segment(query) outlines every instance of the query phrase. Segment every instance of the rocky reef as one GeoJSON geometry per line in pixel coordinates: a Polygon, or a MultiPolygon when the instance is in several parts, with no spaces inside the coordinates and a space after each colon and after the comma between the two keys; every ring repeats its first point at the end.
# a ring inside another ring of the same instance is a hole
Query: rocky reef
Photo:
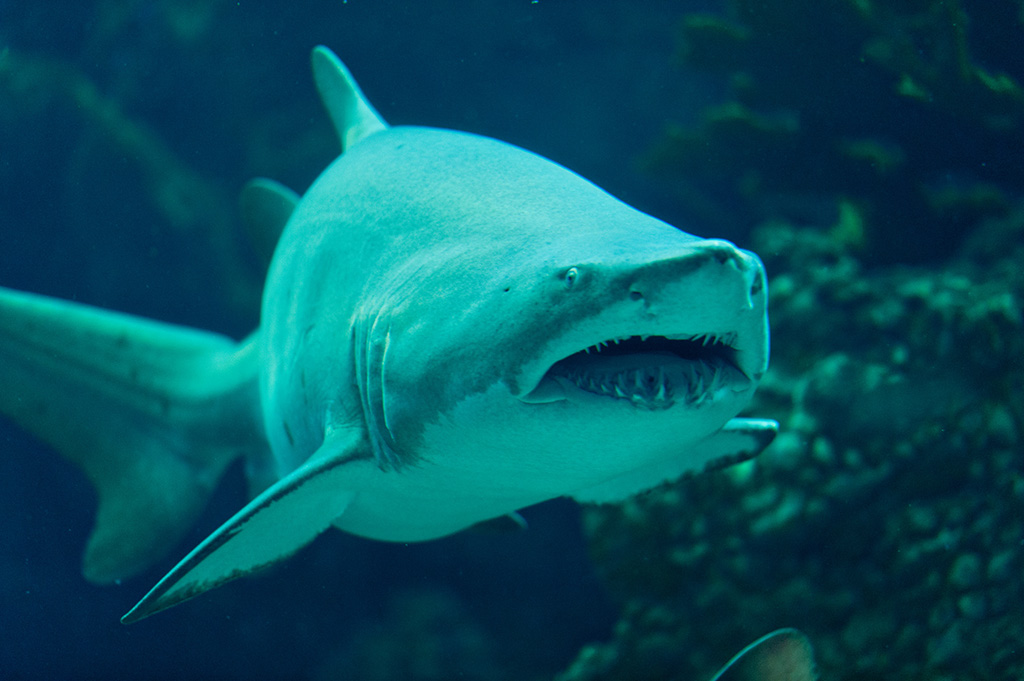
{"type": "Polygon", "coordinates": [[[825,679],[991,679],[1023,676],[1024,527],[1024,361],[1024,216],[1020,151],[1024,146],[1024,59],[1017,47],[1024,4],[956,1],[889,4],[871,1],[767,3],[730,0],[723,14],[688,14],[681,23],[679,63],[706,74],[723,98],[705,106],[696,121],[672,125],[646,158],[648,170],[665,180],[707,225],[756,225],[748,241],[769,269],[772,365],[749,413],[780,420],[781,436],[758,460],[661,488],[617,506],[588,507],[583,516],[595,563],[624,611],[611,640],[584,650],[559,680],[706,678],[743,643],[780,626],[799,627],[811,636],[825,679]]]}
{"type": "Polygon", "coordinates": [[[1024,426],[1024,273],[1024,214],[986,224],[953,261],[941,269],[899,267],[868,272],[842,243],[818,231],[771,223],[756,229],[754,243],[772,273],[773,365],[750,413],[778,417],[783,434],[758,460],[723,471],[687,479],[616,506],[589,507],[584,518],[595,562],[625,610],[611,642],[587,648],[561,679],[690,679],[708,675],[745,641],[780,626],[796,626],[810,634],[826,679],[966,679],[1019,678],[1024,672],[1022,599],[1024,484],[1020,437],[1024,426]]]}

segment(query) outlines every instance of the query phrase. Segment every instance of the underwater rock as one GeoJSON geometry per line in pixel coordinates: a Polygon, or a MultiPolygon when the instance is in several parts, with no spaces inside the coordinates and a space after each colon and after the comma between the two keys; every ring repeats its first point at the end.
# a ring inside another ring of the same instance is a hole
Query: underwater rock
{"type": "Polygon", "coordinates": [[[756,410],[781,420],[783,433],[759,459],[723,471],[682,480],[616,506],[588,506],[583,517],[595,564],[624,612],[611,640],[581,654],[567,679],[647,679],[643,667],[653,656],[665,678],[703,678],[734,644],[772,627],[795,626],[806,632],[816,647],[823,678],[1020,678],[1024,673],[1022,600],[1024,480],[1020,454],[1024,399],[1023,243],[982,267],[963,257],[941,269],[905,268],[869,270],[823,233],[775,223],[755,231],[755,247],[776,277],[770,282],[774,361],[756,398],[756,410]]]}
{"type": "Polygon", "coordinates": [[[953,563],[949,573],[949,582],[954,587],[962,589],[968,589],[978,586],[981,580],[982,572],[982,560],[976,553],[966,553],[958,557],[953,563]]]}

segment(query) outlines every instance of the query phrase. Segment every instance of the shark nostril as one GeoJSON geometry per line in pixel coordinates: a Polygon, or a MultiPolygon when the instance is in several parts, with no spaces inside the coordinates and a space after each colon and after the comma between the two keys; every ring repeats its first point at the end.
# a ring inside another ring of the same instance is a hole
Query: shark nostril
{"type": "Polygon", "coordinates": [[[643,296],[642,292],[634,290],[630,292],[629,296],[631,300],[636,301],[642,300],[644,296],[643,296]]]}
{"type": "Polygon", "coordinates": [[[750,288],[750,296],[754,297],[761,293],[764,287],[764,282],[762,276],[756,276],[750,288]]]}
{"type": "Polygon", "coordinates": [[[719,265],[724,265],[728,263],[738,264],[737,251],[734,245],[728,242],[719,240],[710,240],[706,255],[707,259],[703,262],[713,261],[719,265]]]}

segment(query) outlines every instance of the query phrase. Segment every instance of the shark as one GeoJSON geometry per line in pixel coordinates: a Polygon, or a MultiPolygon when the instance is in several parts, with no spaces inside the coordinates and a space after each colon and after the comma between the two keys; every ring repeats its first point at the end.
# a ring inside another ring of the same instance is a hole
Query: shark
{"type": "Polygon", "coordinates": [[[567,496],[584,503],[613,503],[686,475],[755,457],[771,442],[779,426],[773,419],[739,418],[767,368],[769,349],[766,274],[759,257],[724,240],[698,237],[637,210],[552,160],[500,141],[461,131],[386,124],[335,53],[320,45],[312,53],[313,78],[340,140],[341,153],[301,196],[273,180],[257,179],[242,189],[242,219],[275,242],[264,287],[258,329],[243,340],[12,289],[0,288],[0,412],[78,465],[97,490],[96,518],[82,558],[87,581],[106,585],[141,574],[176,550],[232,461],[244,458],[253,499],[181,559],[121,620],[128,624],[294,555],[330,527],[375,540],[411,542],[443,537],[549,499],[567,496]]]}

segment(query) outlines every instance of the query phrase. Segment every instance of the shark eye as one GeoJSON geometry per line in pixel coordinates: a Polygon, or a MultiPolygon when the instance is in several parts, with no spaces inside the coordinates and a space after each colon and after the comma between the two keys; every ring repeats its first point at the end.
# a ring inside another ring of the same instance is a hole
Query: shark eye
{"type": "Polygon", "coordinates": [[[578,269],[575,267],[571,267],[566,272],[564,276],[564,284],[567,289],[572,289],[577,282],[580,274],[578,269]]]}

